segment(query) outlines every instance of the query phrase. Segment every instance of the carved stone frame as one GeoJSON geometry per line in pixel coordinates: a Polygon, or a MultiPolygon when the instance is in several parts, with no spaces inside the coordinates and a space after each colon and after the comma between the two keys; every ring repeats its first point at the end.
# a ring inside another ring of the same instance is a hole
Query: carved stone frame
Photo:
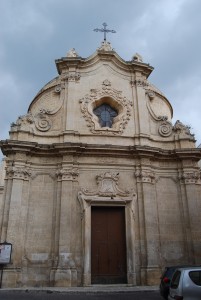
{"type": "Polygon", "coordinates": [[[135,213],[134,210],[134,206],[137,196],[132,190],[123,192],[117,187],[118,179],[116,174],[111,174],[107,172],[97,177],[98,185],[97,191],[89,192],[88,190],[82,189],[78,193],[78,197],[80,204],[82,208],[82,236],[83,258],[83,286],[87,286],[91,285],[91,206],[120,206],[125,207],[125,225],[127,257],[127,283],[131,285],[136,285],[135,256],[136,258],[135,249],[135,241],[134,218],[135,213]]]}
{"type": "Polygon", "coordinates": [[[79,100],[81,107],[81,111],[84,117],[91,132],[95,134],[108,135],[118,135],[122,134],[128,123],[130,119],[131,113],[132,102],[122,95],[122,91],[118,91],[111,87],[111,82],[107,79],[102,82],[102,89],[91,89],[89,94],[85,95],[85,97],[79,100]],[[112,128],[106,127],[102,127],[100,126],[98,117],[93,113],[94,108],[104,103],[108,104],[116,110],[117,110],[118,114],[113,120],[113,124],[112,128]]]}

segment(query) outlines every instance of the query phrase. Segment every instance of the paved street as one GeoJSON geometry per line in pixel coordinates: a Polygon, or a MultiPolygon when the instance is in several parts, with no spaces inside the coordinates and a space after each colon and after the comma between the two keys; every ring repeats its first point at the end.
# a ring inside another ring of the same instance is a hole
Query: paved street
{"type": "Polygon", "coordinates": [[[161,298],[158,291],[140,291],[116,292],[112,291],[108,292],[87,292],[89,291],[83,292],[56,292],[51,290],[43,291],[29,291],[31,290],[18,291],[0,290],[0,300],[65,300],[104,300],[157,300],[161,300],[161,298]]]}

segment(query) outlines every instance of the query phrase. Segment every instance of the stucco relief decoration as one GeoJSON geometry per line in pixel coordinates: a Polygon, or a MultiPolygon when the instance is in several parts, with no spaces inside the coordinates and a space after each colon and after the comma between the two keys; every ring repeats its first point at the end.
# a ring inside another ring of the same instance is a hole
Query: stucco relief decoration
{"type": "Polygon", "coordinates": [[[155,181],[155,176],[154,172],[148,171],[136,170],[135,175],[136,179],[137,177],[137,182],[139,182],[154,183],[155,181]]]}
{"type": "Polygon", "coordinates": [[[62,89],[62,86],[61,85],[57,85],[56,87],[55,85],[54,92],[56,93],[60,93],[62,89]]]}
{"type": "Polygon", "coordinates": [[[148,84],[147,80],[141,78],[137,78],[139,79],[136,79],[130,82],[132,86],[136,85],[136,86],[145,88],[148,87],[149,84],[148,84]]]}
{"type": "Polygon", "coordinates": [[[151,101],[152,100],[155,98],[155,92],[151,90],[147,90],[146,93],[151,101]]]}
{"type": "Polygon", "coordinates": [[[160,135],[164,137],[167,137],[171,135],[172,133],[173,128],[172,123],[168,121],[168,117],[166,116],[160,116],[159,115],[158,120],[161,120],[161,123],[158,130],[160,135]]]}
{"type": "Polygon", "coordinates": [[[67,180],[73,181],[77,180],[79,173],[79,172],[78,168],[75,167],[71,168],[65,168],[61,169],[56,172],[56,175],[58,179],[58,181],[65,180],[69,181],[67,180]]]}
{"type": "Polygon", "coordinates": [[[174,132],[180,134],[190,135],[190,136],[194,137],[194,134],[191,134],[190,130],[191,128],[190,126],[184,125],[181,121],[177,120],[173,128],[174,132]]]}
{"type": "Polygon", "coordinates": [[[160,135],[166,137],[167,137],[174,133],[177,134],[181,135],[188,136],[193,139],[194,139],[194,133],[193,135],[190,131],[190,128],[192,127],[184,125],[183,123],[178,120],[176,122],[174,126],[173,126],[171,122],[168,121],[168,117],[166,116],[159,116],[158,119],[158,121],[161,121],[161,123],[158,130],[160,135]]]}
{"type": "Polygon", "coordinates": [[[62,78],[60,79],[64,82],[66,81],[68,82],[72,82],[79,83],[81,76],[79,72],[75,71],[66,71],[68,72],[63,72],[60,77],[62,78]]]}
{"type": "Polygon", "coordinates": [[[8,167],[6,170],[6,178],[9,179],[15,179],[13,178],[17,179],[28,180],[30,178],[31,174],[31,172],[29,168],[23,167],[25,168],[19,167],[8,167]]]}
{"type": "Polygon", "coordinates": [[[67,81],[75,82],[79,82],[81,75],[80,77],[80,73],[76,72],[70,72],[66,74],[65,79],[69,80],[67,81]]]}
{"type": "Polygon", "coordinates": [[[61,94],[62,89],[65,87],[63,83],[59,83],[51,87],[50,89],[46,90],[41,94],[35,99],[31,109],[32,114],[34,114],[35,115],[43,110],[43,112],[49,115],[52,115],[57,113],[61,108],[63,104],[63,97],[61,94]]]}
{"type": "Polygon", "coordinates": [[[84,117],[91,132],[94,133],[104,135],[117,135],[122,134],[131,116],[131,112],[132,102],[122,95],[122,91],[119,91],[113,88],[110,81],[107,79],[103,81],[101,89],[91,89],[89,94],[85,95],[85,97],[79,100],[81,107],[81,111],[84,117]],[[101,127],[99,123],[98,117],[93,113],[93,109],[98,106],[98,103],[104,102],[104,99],[109,99],[110,103],[117,110],[118,114],[113,120],[112,128],[106,127],[101,127]]]}
{"type": "Polygon", "coordinates": [[[142,62],[143,62],[143,58],[142,57],[139,53],[135,53],[132,58],[133,61],[142,62]]]}
{"type": "Polygon", "coordinates": [[[179,175],[179,179],[182,184],[201,184],[201,171],[194,171],[190,172],[183,172],[183,174],[179,175]]]}
{"type": "Polygon", "coordinates": [[[101,44],[101,45],[98,49],[98,50],[103,51],[113,51],[114,50],[111,45],[111,43],[107,41],[103,41],[101,44]]]}
{"type": "Polygon", "coordinates": [[[52,122],[50,116],[55,114],[59,111],[63,104],[63,101],[60,95],[55,95],[60,93],[62,86],[58,85],[53,88],[55,89],[51,91],[37,99],[30,112],[27,114],[19,117],[16,122],[11,124],[11,131],[22,131],[35,132],[36,129],[40,131],[45,132],[50,130],[52,126],[52,122]]]}
{"type": "Polygon", "coordinates": [[[132,197],[136,197],[136,195],[133,191],[132,189],[123,191],[118,186],[119,177],[119,173],[117,173],[105,172],[101,174],[96,176],[96,181],[98,186],[96,190],[95,191],[91,191],[82,187],[79,193],[79,195],[91,196],[98,197],[109,197],[112,199],[116,197],[128,197],[132,195],[132,197]]]}
{"type": "Polygon", "coordinates": [[[78,57],[79,56],[76,51],[75,48],[72,48],[72,49],[68,51],[66,56],[69,57],[78,57]]]}
{"type": "Polygon", "coordinates": [[[33,115],[30,113],[27,114],[22,116],[19,116],[16,122],[17,123],[11,123],[11,131],[17,131],[19,129],[26,131],[28,130],[33,131],[34,119],[33,115]]]}
{"type": "Polygon", "coordinates": [[[28,113],[27,115],[21,116],[17,119],[16,123],[12,123],[11,126],[11,131],[23,131],[34,132],[36,127],[39,131],[47,131],[51,128],[52,124],[50,118],[46,115],[49,114],[49,111],[44,109],[40,109],[40,110],[37,114],[33,115],[32,113],[28,113]]]}
{"type": "Polygon", "coordinates": [[[40,108],[40,112],[35,116],[35,125],[38,130],[43,131],[47,131],[51,128],[52,124],[51,120],[50,119],[47,115],[48,114],[51,112],[49,110],[41,109],[40,108]]]}

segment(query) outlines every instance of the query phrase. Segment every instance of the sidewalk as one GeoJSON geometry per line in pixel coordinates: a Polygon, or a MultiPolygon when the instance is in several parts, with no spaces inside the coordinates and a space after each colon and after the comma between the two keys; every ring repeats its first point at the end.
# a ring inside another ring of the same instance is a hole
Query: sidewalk
{"type": "Polygon", "coordinates": [[[86,287],[42,287],[34,288],[30,287],[22,288],[4,288],[0,289],[1,292],[1,290],[8,291],[18,291],[34,292],[43,291],[49,293],[97,293],[101,292],[102,293],[106,293],[113,292],[122,293],[126,292],[126,293],[130,292],[139,291],[147,292],[152,291],[158,291],[160,287],[156,286],[138,286],[118,285],[92,285],[94,286],[86,287]]]}

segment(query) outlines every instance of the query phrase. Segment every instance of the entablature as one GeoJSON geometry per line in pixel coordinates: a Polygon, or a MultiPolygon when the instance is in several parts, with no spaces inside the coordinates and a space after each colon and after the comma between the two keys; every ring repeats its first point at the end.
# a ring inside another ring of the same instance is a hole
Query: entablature
{"type": "Polygon", "coordinates": [[[34,142],[19,141],[9,140],[0,141],[0,145],[2,149],[3,154],[6,156],[20,152],[25,153],[32,156],[45,156],[49,157],[54,156],[62,156],[68,154],[76,155],[81,156],[101,156],[106,155],[115,157],[130,158],[141,158],[145,157],[156,160],[181,160],[190,159],[198,162],[201,158],[201,148],[193,148],[179,149],[169,150],[153,147],[136,145],[136,146],[111,145],[109,144],[102,145],[96,144],[72,143],[68,142],[64,143],[41,144],[34,142]]]}

